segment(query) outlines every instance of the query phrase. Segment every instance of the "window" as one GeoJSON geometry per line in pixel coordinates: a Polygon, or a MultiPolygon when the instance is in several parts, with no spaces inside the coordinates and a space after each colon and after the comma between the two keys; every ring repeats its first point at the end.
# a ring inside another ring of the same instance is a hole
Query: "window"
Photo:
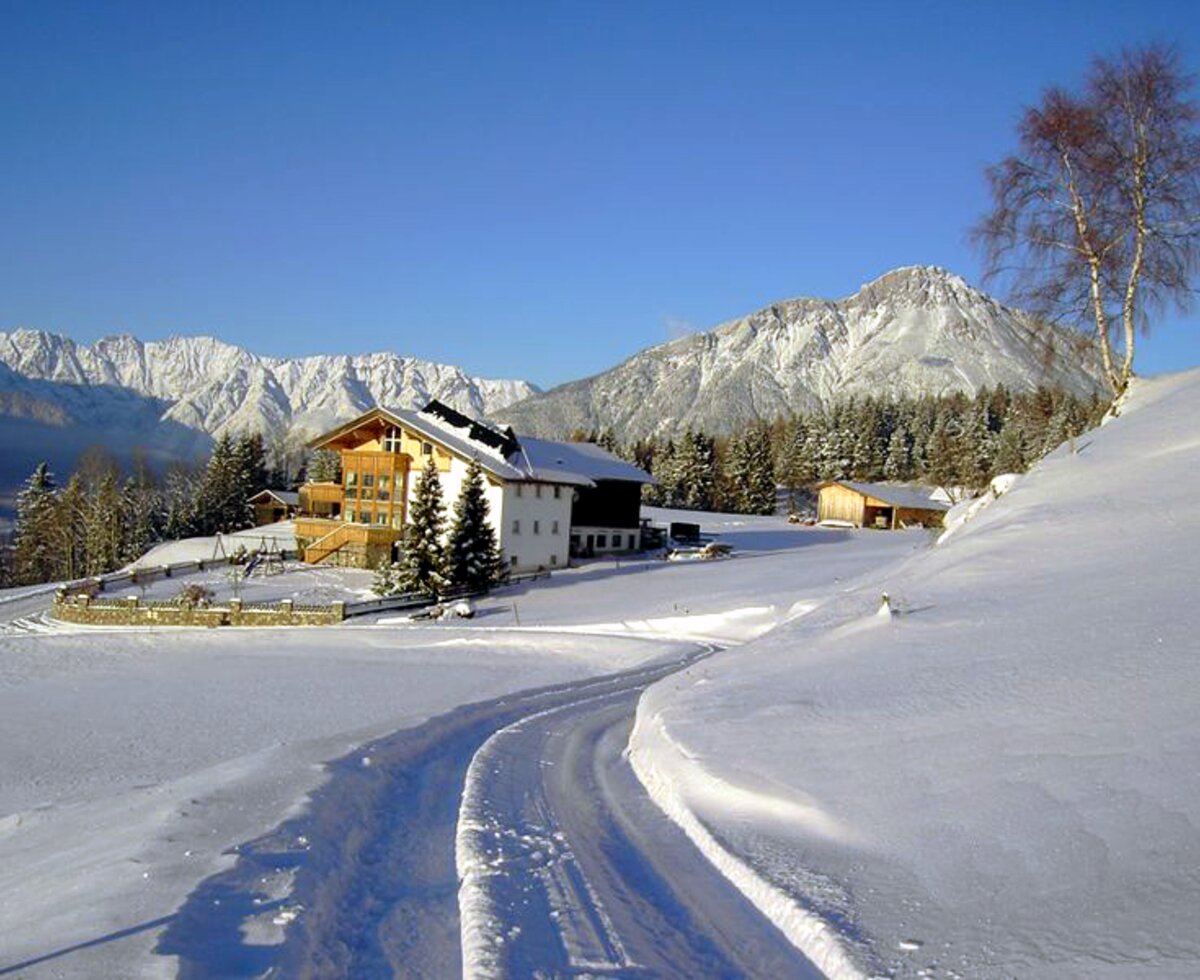
{"type": "Polygon", "coordinates": [[[519,482],[516,486],[516,495],[518,498],[523,496],[523,486],[519,482]]]}
{"type": "Polygon", "coordinates": [[[542,495],[542,486],[539,484],[535,486],[535,496],[540,499],[542,495]]]}
{"type": "Polygon", "coordinates": [[[612,544],[613,548],[621,548],[622,537],[618,534],[614,534],[613,537],[612,544]]]}
{"type": "Polygon", "coordinates": [[[540,522],[537,520],[533,520],[533,532],[535,535],[540,534],[540,522]]]}
{"type": "Polygon", "coordinates": [[[607,547],[607,535],[601,534],[596,535],[596,548],[603,548],[607,547]]]}
{"type": "Polygon", "coordinates": [[[550,565],[558,565],[558,558],[557,554],[552,554],[550,557],[550,565]]]}
{"type": "Polygon", "coordinates": [[[362,478],[362,485],[365,487],[372,487],[374,484],[374,473],[363,473],[362,478]]]}
{"type": "Polygon", "coordinates": [[[510,567],[515,568],[518,564],[518,556],[512,555],[509,560],[510,567]]]}
{"type": "Polygon", "coordinates": [[[551,532],[553,535],[557,535],[560,533],[559,526],[559,522],[556,520],[552,522],[552,528],[551,532]]]}
{"type": "Polygon", "coordinates": [[[554,489],[554,499],[560,499],[561,495],[561,486],[555,484],[554,489]]]}
{"type": "Polygon", "coordinates": [[[423,442],[421,447],[421,451],[423,456],[431,456],[433,453],[433,448],[431,443],[427,442],[423,442]]]}
{"type": "Polygon", "coordinates": [[[356,470],[348,469],[345,473],[345,486],[349,488],[357,485],[358,479],[358,474],[356,470]]]}
{"type": "Polygon", "coordinates": [[[515,535],[520,533],[520,520],[513,520],[512,525],[512,531],[515,535]]]}
{"type": "Polygon", "coordinates": [[[396,427],[390,427],[387,431],[383,440],[383,447],[385,452],[394,453],[399,453],[401,450],[401,433],[396,427]]]}

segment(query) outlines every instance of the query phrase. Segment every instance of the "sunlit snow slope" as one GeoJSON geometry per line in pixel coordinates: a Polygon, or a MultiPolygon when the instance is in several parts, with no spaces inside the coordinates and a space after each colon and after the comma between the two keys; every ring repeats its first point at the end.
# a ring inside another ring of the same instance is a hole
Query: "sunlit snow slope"
{"type": "Polygon", "coordinates": [[[1200,976],[1200,629],[1200,507],[1200,371],[1136,383],[1121,417],[1050,456],[952,538],[761,638],[710,660],[703,671],[662,681],[643,698],[634,737],[635,765],[662,804],[682,820],[698,817],[704,846],[745,882],[751,897],[812,948],[834,975],[1005,977],[1200,976]],[[877,613],[884,590],[896,612],[877,613]]]}

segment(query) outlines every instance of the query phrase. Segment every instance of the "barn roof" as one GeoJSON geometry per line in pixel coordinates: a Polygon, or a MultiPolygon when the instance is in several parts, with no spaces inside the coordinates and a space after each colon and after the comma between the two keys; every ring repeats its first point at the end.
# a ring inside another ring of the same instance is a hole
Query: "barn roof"
{"type": "Polygon", "coordinates": [[[892,506],[908,509],[939,511],[947,511],[950,505],[944,501],[932,498],[936,489],[914,485],[865,483],[845,480],[833,480],[822,483],[821,487],[836,485],[850,489],[863,495],[872,497],[892,506]]]}
{"type": "Polygon", "coordinates": [[[267,488],[262,490],[247,499],[249,503],[253,503],[266,496],[274,499],[280,503],[290,506],[298,506],[299,500],[299,493],[295,491],[288,491],[271,489],[267,488]]]}

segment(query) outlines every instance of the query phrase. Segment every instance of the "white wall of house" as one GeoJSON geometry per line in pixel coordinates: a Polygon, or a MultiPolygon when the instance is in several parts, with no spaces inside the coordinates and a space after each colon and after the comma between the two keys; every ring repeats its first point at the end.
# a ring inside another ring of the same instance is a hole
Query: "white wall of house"
{"type": "Polygon", "coordinates": [[[510,483],[503,488],[502,527],[500,539],[504,562],[513,571],[562,568],[568,565],[572,492],[571,486],[528,483],[510,483]]]}
{"type": "MultiPolygon", "coordinates": [[[[484,475],[490,520],[494,527],[505,567],[515,572],[568,567],[572,491],[570,486],[559,486],[557,495],[553,484],[510,483],[498,486],[484,475]]],[[[451,527],[454,509],[468,468],[467,462],[452,455],[449,471],[438,473],[446,509],[446,527],[451,527]]],[[[410,509],[420,471],[414,469],[409,478],[408,500],[410,509]]]]}

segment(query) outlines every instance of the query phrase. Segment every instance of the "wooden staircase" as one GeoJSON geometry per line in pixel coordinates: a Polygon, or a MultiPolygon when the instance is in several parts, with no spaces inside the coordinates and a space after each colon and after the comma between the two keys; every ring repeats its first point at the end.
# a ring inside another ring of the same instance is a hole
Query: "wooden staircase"
{"type": "Polygon", "coordinates": [[[351,539],[351,525],[342,524],[320,538],[314,541],[304,549],[304,562],[312,564],[320,563],[346,545],[351,539]]]}

